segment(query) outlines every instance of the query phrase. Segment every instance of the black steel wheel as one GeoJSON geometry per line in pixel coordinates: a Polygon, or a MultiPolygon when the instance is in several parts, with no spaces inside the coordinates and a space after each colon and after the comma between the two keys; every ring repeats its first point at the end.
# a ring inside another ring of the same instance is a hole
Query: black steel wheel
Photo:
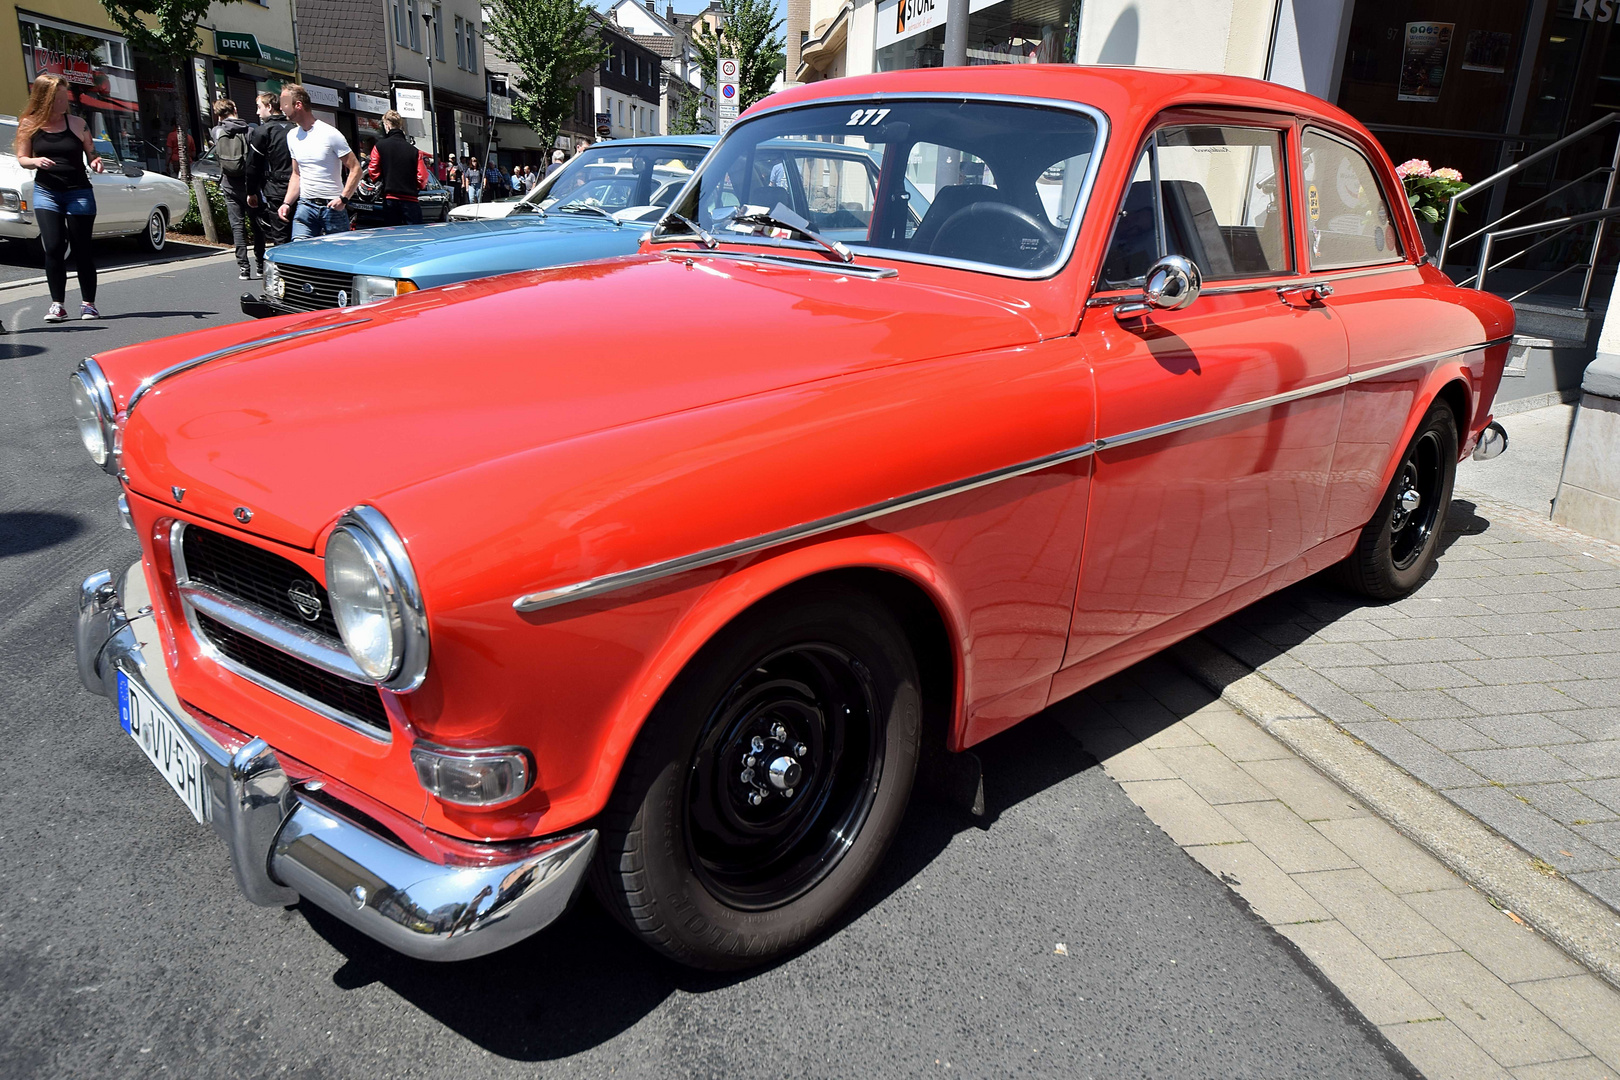
{"type": "Polygon", "coordinates": [[[894,835],[910,795],[918,748],[922,709],[916,666],[905,633],[892,614],[865,593],[837,585],[792,589],[743,614],[703,649],[659,702],[630,755],[601,824],[593,887],[617,918],[655,948],[689,965],[720,970],[756,965],[796,948],[824,929],[865,883],[894,835]]]}
{"type": "Polygon", "coordinates": [[[1342,565],[1344,581],[1355,591],[1377,599],[1392,600],[1410,594],[1424,581],[1437,559],[1443,525],[1452,494],[1458,455],[1457,423],[1449,405],[1437,400],[1430,408],[1405,451],[1375,516],[1364,528],[1354,551],[1342,565]]]}

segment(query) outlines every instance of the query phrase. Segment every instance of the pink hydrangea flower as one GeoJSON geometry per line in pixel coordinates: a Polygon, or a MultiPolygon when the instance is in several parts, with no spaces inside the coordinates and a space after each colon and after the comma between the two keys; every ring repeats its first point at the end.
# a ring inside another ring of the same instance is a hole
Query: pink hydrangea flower
{"type": "Polygon", "coordinates": [[[1457,169],[1447,167],[1434,170],[1431,174],[1434,178],[1449,181],[1460,182],[1463,178],[1462,174],[1457,169]]]}
{"type": "Polygon", "coordinates": [[[1403,179],[1411,176],[1422,177],[1429,177],[1432,173],[1430,164],[1427,160],[1413,158],[1403,163],[1397,167],[1397,175],[1403,179]]]}

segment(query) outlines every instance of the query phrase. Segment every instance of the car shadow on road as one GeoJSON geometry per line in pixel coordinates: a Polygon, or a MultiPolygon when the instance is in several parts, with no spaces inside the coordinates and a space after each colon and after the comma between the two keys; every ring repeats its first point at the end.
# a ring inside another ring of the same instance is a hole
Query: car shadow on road
{"type": "MultiPolygon", "coordinates": [[[[655,954],[619,926],[586,890],[572,911],[547,930],[498,954],[448,965],[419,961],[394,953],[306,902],[297,906],[311,927],[347,959],[331,978],[339,988],[352,990],[378,981],[422,1011],[493,1054],[523,1062],[557,1060],[589,1050],[630,1029],[674,993],[701,994],[764,976],[783,962],[739,973],[710,973],[691,970],[655,954]]],[[[1000,813],[1097,763],[1059,729],[1053,716],[1044,713],[977,747],[984,769],[986,813],[977,819],[960,809],[915,799],[881,868],[857,900],[828,931],[830,937],[905,886],[942,853],[956,833],[975,828],[993,828],[1000,813]]]]}
{"type": "Polygon", "coordinates": [[[84,530],[85,524],[75,517],[52,512],[21,511],[0,513],[0,558],[12,556],[40,550],[66,542],[84,530]]]}

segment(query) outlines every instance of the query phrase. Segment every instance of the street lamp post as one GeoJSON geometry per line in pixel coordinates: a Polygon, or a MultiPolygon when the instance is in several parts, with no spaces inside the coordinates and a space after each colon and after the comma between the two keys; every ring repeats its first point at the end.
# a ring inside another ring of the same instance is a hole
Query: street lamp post
{"type": "Polygon", "coordinates": [[[434,86],[432,69],[434,44],[433,29],[434,16],[431,11],[424,11],[421,15],[425,27],[424,50],[427,70],[428,100],[430,124],[430,144],[436,168],[442,167],[443,163],[440,157],[437,136],[437,116],[434,98],[434,86]]]}

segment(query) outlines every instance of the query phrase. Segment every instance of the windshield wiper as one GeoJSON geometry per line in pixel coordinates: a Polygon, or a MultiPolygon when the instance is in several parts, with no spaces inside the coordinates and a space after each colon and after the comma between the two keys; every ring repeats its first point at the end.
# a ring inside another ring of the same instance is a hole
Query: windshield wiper
{"type": "Polygon", "coordinates": [[[828,240],[813,230],[809,221],[796,213],[784,204],[778,203],[770,212],[759,211],[735,214],[727,219],[728,223],[784,228],[796,232],[822,247],[845,263],[854,262],[853,252],[841,242],[828,240]]]}
{"type": "Polygon", "coordinates": [[[613,214],[598,207],[583,203],[578,204],[571,204],[556,208],[564,212],[573,213],[587,212],[596,214],[612,221],[617,225],[623,224],[613,214]]]}
{"type": "Polygon", "coordinates": [[[673,211],[667,211],[653,231],[659,233],[663,232],[663,222],[671,220],[683,226],[690,233],[698,238],[705,248],[712,249],[716,248],[718,243],[717,239],[698,224],[684,216],[673,211]]]}
{"type": "Polygon", "coordinates": [[[514,214],[521,213],[532,213],[544,218],[547,216],[546,210],[540,207],[538,203],[525,201],[517,204],[511,212],[514,214]]]}

